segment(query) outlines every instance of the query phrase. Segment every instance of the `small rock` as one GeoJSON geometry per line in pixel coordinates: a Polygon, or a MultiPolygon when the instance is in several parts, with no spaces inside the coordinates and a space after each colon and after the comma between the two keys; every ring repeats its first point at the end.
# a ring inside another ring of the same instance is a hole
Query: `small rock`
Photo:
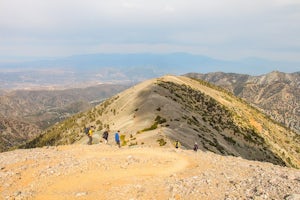
{"type": "Polygon", "coordinates": [[[5,199],[7,200],[13,198],[10,196],[6,196],[5,199]]]}
{"type": "Polygon", "coordinates": [[[142,186],[138,184],[139,185],[135,185],[136,190],[137,189],[141,189],[142,187],[142,186]]]}
{"type": "Polygon", "coordinates": [[[79,192],[78,194],[77,192],[75,196],[78,197],[85,196],[89,193],[85,192],[79,192]]]}
{"type": "Polygon", "coordinates": [[[4,182],[4,187],[10,187],[12,185],[6,182],[5,184],[4,182]]]}
{"type": "Polygon", "coordinates": [[[289,194],[291,195],[286,195],[284,198],[284,200],[300,200],[300,194],[289,194]]]}
{"type": "Polygon", "coordinates": [[[177,177],[177,174],[173,173],[175,174],[172,174],[168,177],[177,177]]]}
{"type": "Polygon", "coordinates": [[[18,196],[21,195],[22,192],[20,191],[18,191],[14,193],[14,196],[18,196]]]}
{"type": "Polygon", "coordinates": [[[127,163],[125,163],[119,167],[123,168],[121,169],[127,169],[127,168],[129,164],[127,163]]]}

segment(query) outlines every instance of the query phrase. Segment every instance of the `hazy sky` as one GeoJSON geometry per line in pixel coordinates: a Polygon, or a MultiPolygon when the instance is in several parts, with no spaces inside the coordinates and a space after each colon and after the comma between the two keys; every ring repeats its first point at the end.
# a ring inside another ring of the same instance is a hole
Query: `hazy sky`
{"type": "Polygon", "coordinates": [[[0,57],[15,56],[66,56],[74,54],[101,53],[109,53],[113,52],[128,53],[151,52],[155,53],[184,52],[199,54],[221,59],[239,59],[247,57],[258,57],[275,60],[300,61],[300,0],[155,0],[45,0],[0,0],[0,57]]]}

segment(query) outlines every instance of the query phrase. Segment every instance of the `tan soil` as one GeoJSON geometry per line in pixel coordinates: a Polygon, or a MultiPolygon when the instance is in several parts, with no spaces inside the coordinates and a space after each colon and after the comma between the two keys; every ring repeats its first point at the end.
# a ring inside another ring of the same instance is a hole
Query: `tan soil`
{"type": "Polygon", "coordinates": [[[225,157],[206,152],[196,152],[171,148],[145,147],[118,148],[113,145],[96,144],[91,146],[83,145],[77,145],[42,148],[1,153],[0,162],[0,190],[2,199],[134,199],[273,199],[282,199],[292,194],[300,194],[300,170],[285,168],[271,164],[245,160],[233,157],[225,157]]]}

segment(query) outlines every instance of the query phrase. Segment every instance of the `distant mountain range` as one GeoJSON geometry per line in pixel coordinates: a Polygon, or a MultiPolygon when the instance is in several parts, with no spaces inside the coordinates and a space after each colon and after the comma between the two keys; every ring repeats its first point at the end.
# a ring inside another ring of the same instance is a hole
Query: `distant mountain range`
{"type": "Polygon", "coordinates": [[[32,91],[26,90],[20,90],[6,93],[0,97],[0,151],[4,151],[11,147],[21,144],[29,140],[34,138],[44,130],[50,126],[67,118],[75,114],[89,109],[115,94],[129,87],[129,85],[100,84],[96,86],[84,88],[77,88],[61,90],[36,90],[32,91]]]}
{"type": "Polygon", "coordinates": [[[220,71],[227,72],[231,72],[255,75],[267,73],[275,69],[285,72],[294,72],[300,70],[300,63],[295,62],[271,61],[255,58],[251,58],[235,61],[229,61],[211,58],[206,56],[197,55],[185,53],[157,54],[143,53],[145,54],[96,54],[80,55],[61,58],[54,58],[46,60],[40,60],[12,63],[0,63],[0,89],[19,88],[23,85],[29,87],[37,86],[62,85],[68,86],[73,85],[83,84],[99,82],[115,82],[113,83],[127,82],[136,83],[150,78],[159,77],[166,74],[173,74],[178,75],[193,72],[198,72],[203,73],[220,71]]]}
{"type": "Polygon", "coordinates": [[[180,141],[182,148],[191,149],[196,141],[202,151],[209,151],[223,155],[239,156],[247,159],[271,162],[278,165],[300,167],[300,151],[299,146],[300,136],[294,132],[269,119],[268,117],[239,98],[227,91],[204,81],[181,76],[165,76],[160,78],[148,80],[132,87],[114,96],[90,110],[73,116],[62,122],[51,127],[40,136],[23,146],[27,148],[38,147],[49,145],[58,145],[80,143],[85,145],[87,138],[83,132],[84,125],[94,127],[94,143],[101,141],[103,130],[110,129],[110,142],[113,142],[113,132],[120,130],[122,146],[166,146],[171,147],[176,140],[180,141]]]}
{"type": "Polygon", "coordinates": [[[259,76],[254,76],[230,73],[220,73],[222,72],[205,74],[191,73],[187,74],[186,76],[203,80],[222,87],[228,90],[237,96],[242,98],[264,112],[272,118],[277,121],[292,129],[300,134],[300,72],[292,73],[285,73],[274,71],[274,72],[259,76]]]}

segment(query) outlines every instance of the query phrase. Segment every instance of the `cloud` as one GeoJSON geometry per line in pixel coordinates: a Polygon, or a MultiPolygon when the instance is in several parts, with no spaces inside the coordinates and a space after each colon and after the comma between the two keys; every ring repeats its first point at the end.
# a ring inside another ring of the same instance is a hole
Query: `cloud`
{"type": "Polygon", "coordinates": [[[300,31],[300,2],[292,0],[253,0],[249,1],[233,0],[216,0],[212,1],[202,0],[154,0],[150,1],[132,0],[84,0],[0,0],[0,55],[31,54],[66,55],[93,52],[104,46],[110,46],[112,50],[121,52],[132,51],[144,51],[148,49],[152,51],[161,51],[162,46],[166,50],[186,51],[227,58],[239,58],[243,56],[255,56],[286,59],[298,59],[300,43],[299,39],[300,31]]]}

